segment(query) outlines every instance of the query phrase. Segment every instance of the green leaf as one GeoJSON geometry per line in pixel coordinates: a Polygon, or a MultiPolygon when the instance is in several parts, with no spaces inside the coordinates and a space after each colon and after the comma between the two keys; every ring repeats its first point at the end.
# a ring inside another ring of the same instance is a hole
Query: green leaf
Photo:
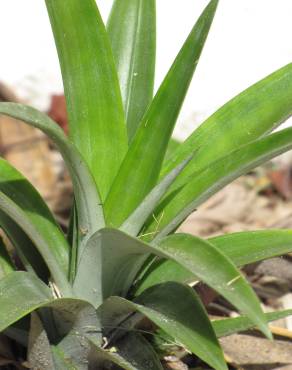
{"type": "Polygon", "coordinates": [[[4,277],[15,270],[15,268],[12,262],[8,253],[5,245],[3,241],[2,237],[0,237],[0,279],[4,277]]]}
{"type": "Polygon", "coordinates": [[[196,293],[189,287],[173,282],[159,285],[144,292],[135,302],[131,302],[119,297],[110,297],[100,308],[98,312],[101,316],[103,326],[111,328],[113,324],[118,324],[118,320],[123,321],[122,328],[126,331],[132,331],[132,323],[127,323],[127,317],[131,318],[136,310],[146,316],[158,326],[170,335],[179,343],[195,354],[216,369],[227,369],[222,352],[218,343],[207,314],[196,293]]]}
{"type": "Polygon", "coordinates": [[[70,173],[73,184],[75,197],[78,213],[78,220],[79,226],[88,239],[91,235],[96,231],[104,226],[104,221],[103,212],[100,199],[95,182],[87,165],[74,145],[69,141],[60,127],[46,115],[30,107],[24,105],[13,103],[0,103],[0,114],[4,114],[23,121],[28,124],[43,131],[56,145],[60,152],[70,173]]]}
{"type": "Polygon", "coordinates": [[[94,307],[87,302],[77,299],[63,299],[59,300],[55,300],[50,306],[53,310],[54,316],[59,333],[59,338],[63,338],[57,341],[58,352],[61,356],[63,352],[65,358],[70,359],[70,363],[75,366],[79,370],[87,370],[91,348],[89,341],[91,338],[97,345],[101,346],[102,342],[102,333],[100,323],[96,314],[94,307]]]}
{"type": "Polygon", "coordinates": [[[50,275],[47,267],[42,257],[37,249],[29,238],[25,233],[12,219],[7,216],[4,212],[0,211],[0,224],[2,228],[12,244],[18,256],[26,271],[37,274],[36,275],[44,281],[48,281],[50,275]]]}
{"type": "Polygon", "coordinates": [[[57,370],[54,365],[54,363],[50,345],[48,337],[46,332],[40,319],[34,311],[31,315],[31,323],[29,336],[28,349],[28,353],[27,357],[29,364],[32,369],[53,370],[57,370]]]}
{"type": "Polygon", "coordinates": [[[202,50],[205,41],[214,16],[218,0],[211,0],[211,1],[195,25],[174,62],[153,100],[142,120],[135,136],[114,182],[105,204],[105,217],[108,225],[113,226],[120,226],[125,219],[131,214],[153,187],[156,183],[170,138],[178,115],[202,50]],[[117,207],[121,199],[123,199],[123,207],[117,207]]]}
{"type": "Polygon", "coordinates": [[[32,274],[25,272],[13,272],[0,280],[0,303],[1,307],[0,314],[0,332],[1,332],[20,319],[41,306],[50,302],[53,298],[49,289],[44,283],[32,274]]]}
{"type": "Polygon", "coordinates": [[[152,99],[153,94],[155,65],[156,43],[156,25],[155,0],[115,0],[110,14],[107,26],[107,31],[110,39],[118,74],[125,113],[126,117],[129,142],[133,137],[145,111],[152,99]]]}
{"type": "MultiPolygon", "coordinates": [[[[255,327],[253,323],[245,316],[239,316],[241,317],[223,319],[213,320],[212,325],[216,333],[217,337],[227,336],[238,332],[247,330],[255,327]]],[[[292,315],[292,309],[267,313],[265,315],[266,319],[268,322],[277,320],[292,315]]]]}
{"type": "Polygon", "coordinates": [[[185,234],[174,234],[159,241],[155,248],[156,248],[170,258],[174,260],[194,274],[199,279],[215,290],[232,303],[236,307],[248,316],[262,331],[265,335],[270,336],[258,298],[244,278],[229,259],[211,244],[197,237],[185,234]]]}
{"type": "Polygon", "coordinates": [[[137,281],[133,290],[134,295],[136,296],[140,294],[145,290],[155,285],[172,281],[189,284],[197,281],[197,277],[189,270],[184,267],[174,260],[169,259],[153,258],[152,262],[142,276],[139,276],[140,279],[137,281]]]}
{"type": "MultiPolygon", "coordinates": [[[[56,333],[60,347],[67,349],[67,353],[73,356],[75,354],[68,351],[70,341],[75,335],[81,342],[85,337],[92,338],[101,345],[101,331],[94,308],[87,302],[79,299],[65,298],[53,299],[50,289],[39,279],[27,272],[14,272],[0,280],[0,303],[1,307],[0,316],[0,332],[37,309],[48,307],[52,309],[56,325],[57,333],[56,333]],[[60,337],[64,338],[60,342],[60,337]]],[[[83,347],[80,343],[78,347],[83,347]]],[[[76,353],[76,346],[74,350],[76,353]]]]}
{"type": "MultiPolygon", "coordinates": [[[[237,266],[241,266],[288,253],[292,251],[292,230],[261,230],[259,231],[252,231],[233,233],[215,237],[208,239],[208,242],[217,248],[237,266]]],[[[169,281],[177,281],[183,283],[190,283],[196,280],[193,274],[173,260],[155,259],[140,280],[136,283],[135,294],[139,294],[144,290],[154,285],[169,281]]]]}
{"type": "Polygon", "coordinates": [[[136,236],[148,218],[152,213],[157,205],[159,201],[165,194],[168,189],[175,179],[181,172],[189,162],[193,156],[192,156],[180,164],[161,180],[159,184],[155,186],[136,209],[122,225],[120,229],[128,234],[136,236]]]}
{"type": "Polygon", "coordinates": [[[71,290],[67,278],[69,263],[69,248],[65,238],[51,213],[39,194],[29,182],[15,169],[10,164],[4,160],[0,158],[0,170],[1,174],[0,181],[0,210],[9,216],[28,236],[34,243],[39,252],[45,261],[58,287],[63,294],[71,294],[71,290]]]}
{"type": "Polygon", "coordinates": [[[173,189],[178,187],[188,181],[188,177],[195,171],[199,171],[205,168],[212,162],[224,156],[243,145],[253,141],[257,139],[276,128],[292,114],[292,107],[291,103],[292,95],[292,63],[273,73],[250,87],[228,102],[211,116],[198,128],[193,133],[185,142],[178,147],[165,165],[160,175],[163,176],[184,159],[191,154],[194,149],[198,149],[198,154],[183,172],[174,184],[173,189]]]}
{"type": "Polygon", "coordinates": [[[186,217],[208,198],[219,190],[238,177],[244,174],[263,163],[287,151],[292,149],[292,129],[288,128],[279,132],[275,133],[246,145],[236,150],[212,163],[203,170],[195,173],[190,177],[187,184],[162,201],[156,212],[154,221],[152,219],[144,232],[149,233],[155,232],[155,238],[158,239],[168,234],[177,228],[186,217]],[[156,220],[160,220],[158,227],[156,220]]]}
{"type": "Polygon", "coordinates": [[[106,349],[100,347],[91,339],[91,351],[89,359],[90,364],[94,365],[96,369],[101,369],[111,367],[111,364],[115,364],[119,368],[127,370],[163,370],[155,353],[149,344],[142,336],[130,334],[124,338],[124,342],[120,341],[116,345],[106,349]]]}
{"type": "Polygon", "coordinates": [[[141,249],[139,240],[132,238],[125,234],[115,229],[102,229],[90,238],[86,245],[78,266],[76,276],[73,287],[76,295],[90,302],[93,306],[97,307],[102,303],[104,299],[112,295],[126,295],[140,269],[147,258],[149,252],[145,253],[145,250],[141,249]]]}
{"type": "Polygon", "coordinates": [[[292,230],[261,230],[259,231],[252,231],[233,233],[220,236],[209,239],[209,242],[220,250],[225,255],[229,257],[237,266],[241,266],[292,252],[292,230]]]}
{"type": "Polygon", "coordinates": [[[88,256],[81,263],[79,267],[83,270],[80,274],[78,285],[79,289],[74,291],[79,295],[83,294],[82,298],[89,300],[86,295],[93,291],[93,284],[100,280],[102,285],[99,289],[103,289],[104,299],[114,294],[125,295],[143,264],[150,254],[174,260],[183,267],[191,272],[196,278],[201,280],[221,294],[249,317],[265,334],[269,335],[257,297],[243,277],[228,258],[223,255],[220,251],[204,240],[188,235],[178,234],[165,238],[157,244],[149,245],[116,229],[102,229],[92,237],[88,256]],[[100,277],[95,276],[93,266],[99,271],[100,265],[96,265],[96,261],[101,261],[100,277]],[[92,267],[88,264],[92,261],[92,267]],[[214,266],[218,266],[215,271],[214,266]]]}
{"type": "MultiPolygon", "coordinates": [[[[91,346],[88,340],[93,340],[100,347],[102,343],[102,336],[100,324],[97,317],[95,309],[88,302],[77,299],[56,299],[48,305],[53,313],[54,320],[54,324],[58,331],[57,339],[54,341],[55,345],[51,346],[56,369],[81,370],[87,370],[88,368],[91,346]]],[[[51,329],[51,325],[49,323],[49,329],[51,329]]]]}
{"type": "Polygon", "coordinates": [[[95,2],[91,0],[72,0],[68,3],[61,0],[45,0],[52,27],[58,52],[62,73],[69,120],[69,130],[70,136],[85,159],[94,177],[100,191],[102,201],[105,198],[127,149],[127,136],[121,96],[109,40],[103,23],[95,2]]]}
{"type": "Polygon", "coordinates": [[[176,139],[172,137],[169,142],[168,145],[164,160],[164,163],[168,161],[169,159],[180,145],[182,144],[181,141],[177,140],[176,139]]]}
{"type": "Polygon", "coordinates": [[[103,349],[96,346],[92,340],[91,362],[98,368],[103,368],[104,363],[110,362],[115,364],[126,370],[163,370],[162,366],[154,350],[148,342],[140,335],[136,333],[129,333],[109,348],[103,349]]]}

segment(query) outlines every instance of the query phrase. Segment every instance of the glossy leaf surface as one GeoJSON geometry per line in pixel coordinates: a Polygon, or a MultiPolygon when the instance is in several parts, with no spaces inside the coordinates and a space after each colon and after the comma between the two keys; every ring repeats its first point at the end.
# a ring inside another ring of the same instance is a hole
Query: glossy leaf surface
{"type": "Polygon", "coordinates": [[[198,61],[216,10],[218,0],[211,0],[211,1],[195,25],[184,44],[143,118],[140,124],[136,134],[118,173],[105,204],[105,214],[108,226],[120,226],[125,219],[131,214],[153,187],[156,183],[170,138],[178,115],[198,61]],[[123,199],[123,207],[116,207],[121,199],[123,199]]]}
{"type": "Polygon", "coordinates": [[[127,136],[121,96],[109,39],[95,2],[91,0],[71,0],[67,2],[60,0],[46,0],[47,7],[58,52],[63,78],[69,121],[69,130],[70,136],[87,162],[98,186],[103,201],[104,200],[112,183],[114,177],[127,150],[127,136]]]}
{"type": "Polygon", "coordinates": [[[131,141],[146,109],[152,99],[154,82],[156,43],[156,19],[155,0],[115,0],[110,14],[107,26],[107,31],[110,39],[119,79],[124,108],[126,117],[129,141],[131,141]]]}

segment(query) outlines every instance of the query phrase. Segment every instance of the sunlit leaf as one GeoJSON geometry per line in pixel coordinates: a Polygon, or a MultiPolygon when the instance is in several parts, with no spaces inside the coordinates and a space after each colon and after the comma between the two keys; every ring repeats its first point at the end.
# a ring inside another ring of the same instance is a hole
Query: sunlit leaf
{"type": "Polygon", "coordinates": [[[69,2],[61,0],[46,0],[47,7],[59,57],[62,73],[69,120],[69,132],[70,136],[85,159],[97,183],[103,201],[104,200],[127,149],[127,136],[121,96],[109,39],[95,2],[91,0],[70,0],[69,2]]]}
{"type": "Polygon", "coordinates": [[[119,78],[121,91],[127,123],[129,141],[131,141],[146,109],[152,99],[154,83],[156,36],[155,27],[156,29],[155,0],[115,0],[108,20],[107,29],[111,44],[119,78]]]}
{"type": "Polygon", "coordinates": [[[212,162],[245,144],[257,139],[274,129],[289,117],[292,113],[291,98],[292,100],[292,64],[288,64],[250,87],[228,102],[211,116],[196,129],[190,137],[175,150],[173,154],[165,164],[161,174],[163,176],[190,154],[197,148],[198,153],[189,165],[177,180],[173,187],[173,189],[178,187],[188,181],[188,176],[194,172],[204,169],[212,162]]]}
{"type": "Polygon", "coordinates": [[[157,182],[158,177],[168,144],[178,115],[209,31],[217,6],[218,0],[211,0],[211,1],[199,19],[189,35],[178,55],[145,114],[138,128],[135,136],[114,182],[105,204],[105,215],[108,226],[120,226],[123,221],[132,213],[157,182]],[[116,207],[122,198],[123,200],[123,207],[116,207]]]}

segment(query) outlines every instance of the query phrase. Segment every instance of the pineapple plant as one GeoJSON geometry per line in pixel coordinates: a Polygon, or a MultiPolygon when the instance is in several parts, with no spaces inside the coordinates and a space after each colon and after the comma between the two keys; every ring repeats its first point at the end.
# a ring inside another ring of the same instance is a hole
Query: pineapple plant
{"type": "Polygon", "coordinates": [[[0,225],[11,242],[23,268],[17,267],[3,242],[0,247],[0,319],[1,339],[8,338],[26,354],[28,367],[35,369],[100,369],[115,368],[144,370],[163,369],[159,356],[141,328],[141,322],[146,318],[154,324],[153,333],[158,327],[175,343],[195,355],[216,370],[228,369],[217,338],[255,326],[267,337],[271,338],[268,321],[291,314],[291,310],[263,314],[258,297],[239,270],[244,265],[292,251],[292,230],[265,230],[230,234],[207,239],[175,232],[187,216],[217,191],[238,177],[259,165],[292,148],[292,128],[270,133],[292,114],[292,64],[285,66],[236,96],[207,119],[182,143],[174,146],[171,140],[173,129],[203,48],[219,1],[211,0],[195,24],[153,98],[155,63],[155,0],[115,0],[108,22],[105,27],[94,0],[45,0],[59,56],[69,117],[69,137],[46,115],[28,106],[11,103],[0,103],[0,113],[19,119],[43,131],[58,147],[71,176],[74,193],[69,231],[64,235],[43,199],[28,181],[4,159],[0,159],[0,225]],[[235,319],[210,320],[199,296],[189,284],[202,281],[232,303],[243,314],[235,319]]]}

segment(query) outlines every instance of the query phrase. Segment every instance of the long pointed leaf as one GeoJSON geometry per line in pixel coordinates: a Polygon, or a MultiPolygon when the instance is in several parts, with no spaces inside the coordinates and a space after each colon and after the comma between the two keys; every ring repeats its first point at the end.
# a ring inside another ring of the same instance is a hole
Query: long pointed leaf
{"type": "MultiPolygon", "coordinates": [[[[255,327],[253,324],[247,317],[241,316],[240,317],[223,319],[213,320],[212,325],[216,333],[217,337],[227,336],[237,332],[244,331],[255,327]]],[[[291,309],[285,310],[266,313],[265,315],[268,322],[278,320],[292,315],[292,311],[291,309]]]]}
{"type": "Polygon", "coordinates": [[[155,214],[155,218],[144,232],[149,233],[155,231],[154,237],[158,239],[166,235],[177,228],[186,217],[208,198],[219,190],[238,177],[244,174],[263,163],[287,151],[292,149],[292,129],[288,128],[279,132],[275,133],[246,145],[238,149],[210,164],[205,170],[194,173],[189,179],[188,183],[168,199],[163,200],[161,204],[158,208],[159,212],[155,214]],[[157,219],[161,221],[157,228],[157,219]]]}
{"type": "Polygon", "coordinates": [[[204,308],[196,294],[192,289],[178,283],[170,282],[156,286],[144,292],[134,303],[118,297],[112,297],[105,301],[98,311],[100,313],[102,322],[104,327],[113,332],[112,326],[118,324],[120,320],[123,322],[122,327],[125,331],[131,331],[132,327],[131,321],[127,326],[126,317],[137,311],[143,314],[170,335],[178,342],[216,369],[227,369],[222,352],[218,343],[207,314],[204,308]]]}
{"type": "Polygon", "coordinates": [[[209,239],[209,242],[216,247],[232,260],[237,266],[242,266],[259,261],[270,258],[286,254],[292,252],[292,230],[261,230],[259,231],[252,231],[233,233],[220,236],[209,239]]]}
{"type": "MultiPolygon", "coordinates": [[[[208,239],[208,242],[217,248],[237,266],[242,266],[262,260],[282,255],[292,251],[292,230],[263,230],[261,231],[251,231],[228,234],[208,239]]],[[[144,290],[154,285],[169,281],[176,281],[184,283],[190,283],[195,281],[194,275],[188,270],[184,268],[176,262],[172,260],[164,260],[160,259],[153,262],[141,279],[136,285],[136,289],[135,294],[139,294],[144,290]]]]}
{"type": "Polygon", "coordinates": [[[131,141],[146,109],[151,101],[153,94],[154,81],[156,42],[155,0],[115,0],[108,20],[107,29],[111,43],[120,83],[121,91],[127,123],[129,141],[131,141]]]}
{"type": "Polygon", "coordinates": [[[84,235],[88,238],[96,231],[104,226],[104,220],[101,202],[96,186],[95,182],[87,165],[74,145],[66,137],[62,129],[46,115],[28,106],[14,103],[0,103],[0,114],[4,114],[23,121],[30,125],[43,131],[57,146],[63,158],[70,173],[74,189],[74,194],[76,202],[78,214],[79,229],[84,230],[84,235]]]}
{"type": "Polygon", "coordinates": [[[198,149],[198,154],[180,176],[174,184],[173,189],[178,187],[186,182],[189,176],[195,171],[202,170],[212,162],[245,144],[255,140],[274,129],[289,117],[292,113],[291,98],[292,100],[292,63],[273,73],[250,87],[228,102],[211,116],[197,128],[189,138],[177,148],[173,154],[165,164],[161,174],[163,176],[190,154],[194,149],[198,149]]]}
{"type": "Polygon", "coordinates": [[[45,261],[61,291],[63,290],[68,294],[70,290],[68,281],[67,280],[69,264],[69,247],[64,236],[48,208],[38,193],[28,181],[15,169],[10,164],[4,160],[0,158],[0,170],[1,174],[0,181],[0,207],[1,211],[8,215],[28,236],[33,242],[45,261]]]}
{"type": "Polygon", "coordinates": [[[102,200],[104,200],[127,149],[127,137],[121,97],[109,40],[106,31],[95,2],[91,0],[72,0],[68,2],[61,0],[46,0],[47,7],[57,47],[62,72],[69,119],[69,130],[70,136],[85,159],[95,179],[101,194],[102,200]]]}
{"type": "Polygon", "coordinates": [[[214,16],[218,0],[212,0],[197,22],[187,39],[144,116],[112,187],[105,204],[105,214],[107,222],[110,226],[120,226],[123,221],[129,216],[157,182],[158,177],[165,154],[174,126],[200,55],[214,16]],[[121,199],[123,199],[123,207],[117,207],[121,199]]]}
{"type": "MultiPolygon", "coordinates": [[[[19,226],[20,226],[34,243],[39,252],[45,261],[51,273],[52,277],[57,285],[58,289],[62,295],[71,296],[72,292],[69,282],[68,282],[66,273],[62,267],[61,262],[62,250],[58,250],[55,246],[51,244],[49,233],[48,235],[49,228],[39,229],[38,226],[34,220],[28,218],[26,213],[15,203],[3,193],[0,190],[0,210],[6,214],[19,226]]],[[[44,224],[40,226],[46,226],[44,224]]]]}
{"type": "Polygon", "coordinates": [[[269,331],[267,328],[258,298],[246,281],[230,260],[226,257],[217,249],[207,242],[199,238],[184,234],[175,234],[161,240],[156,247],[161,251],[170,256],[174,256],[174,260],[190,271],[196,276],[218,292],[249,317],[255,323],[259,326],[263,333],[269,336],[269,331]]]}
{"type": "Polygon", "coordinates": [[[44,281],[48,281],[50,275],[47,267],[43,259],[37,249],[29,238],[25,233],[12,219],[7,216],[4,212],[0,211],[0,223],[1,227],[4,231],[7,236],[15,249],[17,255],[25,269],[27,271],[35,274],[44,281]]]}

